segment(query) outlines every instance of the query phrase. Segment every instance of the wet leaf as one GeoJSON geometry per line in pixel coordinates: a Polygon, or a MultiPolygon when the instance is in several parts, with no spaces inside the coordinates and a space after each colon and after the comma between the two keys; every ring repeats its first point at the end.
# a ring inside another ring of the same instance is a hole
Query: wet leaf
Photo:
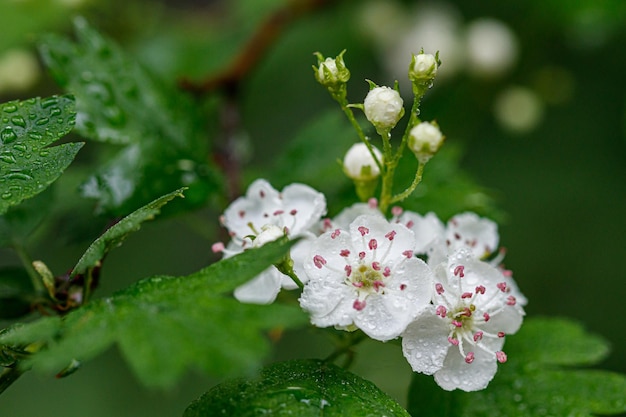
{"type": "Polygon", "coordinates": [[[250,372],[256,368],[269,349],[269,344],[263,332],[270,329],[299,326],[308,322],[306,317],[297,306],[241,304],[229,294],[239,285],[247,281],[283,257],[290,245],[281,240],[216,263],[194,274],[180,277],[162,276],[146,279],[108,298],[95,301],[70,313],[62,319],[45,318],[28,324],[13,327],[0,336],[0,344],[21,345],[37,342],[45,342],[45,347],[22,365],[39,371],[57,373],[75,360],[84,363],[116,343],[140,379],[148,386],[171,386],[189,369],[199,369],[212,375],[229,376],[250,372]]]}
{"type": "Polygon", "coordinates": [[[529,417],[552,416],[571,416],[590,417],[597,414],[608,415],[626,412],[626,376],[612,372],[592,369],[579,369],[579,367],[597,363],[608,354],[608,345],[604,340],[588,333],[578,324],[569,320],[552,318],[529,318],[517,334],[507,337],[506,349],[509,359],[507,363],[499,365],[499,369],[494,379],[485,390],[471,393],[456,391],[444,391],[435,384],[431,376],[416,374],[411,385],[408,399],[410,412],[415,416],[452,417],[488,416],[503,417],[508,416],[529,417]]]}
{"type": "Polygon", "coordinates": [[[165,82],[154,77],[112,41],[103,37],[81,18],[75,20],[76,42],[63,37],[48,35],[39,47],[44,61],[60,85],[76,94],[78,115],[75,129],[82,135],[92,140],[124,146],[113,158],[106,161],[96,174],[88,179],[82,188],[83,195],[98,200],[100,209],[114,215],[124,215],[173,189],[185,186],[189,188],[185,204],[194,208],[203,204],[210,195],[219,191],[220,180],[216,170],[209,162],[208,139],[205,134],[205,119],[199,113],[197,105],[165,82]]]}
{"type": "Polygon", "coordinates": [[[73,96],[53,96],[46,98],[34,98],[23,101],[13,101],[0,105],[0,214],[4,214],[9,208],[44,191],[49,185],[57,179],[74,158],[83,143],[69,143],[52,147],[48,146],[70,132],[74,125],[76,116],[73,96]]]}
{"type": "Polygon", "coordinates": [[[276,416],[327,417],[361,416],[365,417],[384,416],[390,417],[410,416],[401,406],[370,382],[340,367],[317,360],[295,360],[275,364],[264,368],[258,378],[232,380],[216,386],[190,405],[184,413],[184,417],[227,416],[232,417],[242,417],[268,415],[276,416]]]}

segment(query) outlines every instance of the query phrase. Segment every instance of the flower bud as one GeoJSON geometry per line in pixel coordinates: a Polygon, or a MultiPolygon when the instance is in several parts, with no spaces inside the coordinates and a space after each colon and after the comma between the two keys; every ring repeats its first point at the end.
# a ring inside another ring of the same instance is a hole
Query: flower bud
{"type": "Polygon", "coordinates": [[[393,128],[404,114],[403,101],[398,92],[390,87],[376,87],[371,89],[365,99],[363,104],[366,117],[375,127],[379,133],[388,132],[393,128]]]}
{"type": "MultiPolygon", "coordinates": [[[[373,194],[377,185],[377,180],[380,175],[380,170],[378,165],[367,147],[364,143],[357,143],[350,148],[344,157],[343,166],[345,174],[354,181],[357,194],[362,201],[369,199],[373,194]]],[[[380,151],[372,145],[372,149],[378,160],[382,165],[383,157],[380,151]]]]}
{"type": "Polygon", "coordinates": [[[315,77],[317,81],[328,89],[332,93],[340,90],[350,78],[350,72],[346,67],[343,58],[344,50],[335,58],[324,58],[319,52],[315,53],[318,60],[318,67],[313,66],[315,77]]]}
{"type": "Polygon", "coordinates": [[[436,153],[441,146],[445,138],[442,134],[438,126],[435,122],[422,122],[411,129],[409,135],[408,146],[414,153],[420,163],[424,164],[436,153]]]}
{"type": "Polygon", "coordinates": [[[421,53],[413,55],[409,68],[409,79],[414,83],[419,83],[429,85],[432,83],[437,73],[438,67],[438,58],[430,54],[421,53]]]}
{"type": "Polygon", "coordinates": [[[260,247],[268,243],[276,240],[280,238],[285,236],[285,231],[281,228],[275,225],[271,224],[267,224],[261,227],[261,231],[255,238],[253,242],[253,247],[260,247]]]}

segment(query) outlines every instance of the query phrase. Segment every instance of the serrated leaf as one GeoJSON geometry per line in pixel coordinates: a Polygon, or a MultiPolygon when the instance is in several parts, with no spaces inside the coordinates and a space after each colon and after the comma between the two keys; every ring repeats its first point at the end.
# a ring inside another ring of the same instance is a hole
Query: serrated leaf
{"type": "Polygon", "coordinates": [[[16,327],[0,337],[0,344],[12,345],[41,341],[48,345],[25,364],[45,372],[57,372],[74,360],[82,362],[92,358],[116,343],[140,379],[148,386],[170,386],[189,368],[220,376],[230,376],[252,371],[270,348],[262,331],[278,327],[291,327],[307,323],[307,318],[298,307],[274,304],[265,306],[238,303],[230,294],[234,288],[252,278],[283,257],[291,244],[282,241],[268,244],[258,249],[254,249],[216,263],[192,275],[181,277],[155,277],[144,280],[108,298],[95,301],[55,321],[48,319],[16,327]]]}
{"type": "Polygon", "coordinates": [[[263,369],[259,377],[251,380],[240,379],[226,382],[216,386],[190,405],[184,413],[184,417],[227,416],[232,417],[248,417],[264,415],[310,417],[338,417],[353,416],[372,417],[377,416],[398,417],[410,416],[401,406],[370,382],[340,367],[317,360],[295,360],[275,364],[263,369]]]}
{"type": "Polygon", "coordinates": [[[70,143],[52,147],[48,146],[70,132],[75,122],[74,98],[70,96],[53,96],[46,98],[35,98],[23,101],[13,101],[0,105],[0,214],[4,214],[8,208],[36,195],[45,190],[51,183],[55,181],[72,161],[83,143],[70,143]]]}
{"type": "Polygon", "coordinates": [[[606,371],[578,369],[574,367],[594,364],[606,356],[608,349],[607,344],[603,339],[585,332],[581,325],[568,320],[552,318],[536,318],[527,320],[517,334],[507,337],[506,349],[509,359],[507,363],[501,365],[494,379],[485,390],[471,393],[444,391],[435,384],[432,377],[419,374],[414,376],[409,393],[409,411],[415,416],[437,417],[458,416],[532,417],[543,416],[567,416],[588,417],[599,414],[608,415],[626,412],[626,375],[606,371]]]}
{"type": "Polygon", "coordinates": [[[85,273],[87,269],[95,267],[104,257],[110,250],[121,245],[128,235],[140,229],[142,223],[152,219],[159,214],[162,207],[176,197],[184,197],[182,188],[161,197],[135,211],[112,226],[89,246],[72,271],[72,276],[85,273]]]}
{"type": "Polygon", "coordinates": [[[83,185],[83,196],[98,199],[100,209],[115,215],[124,215],[172,189],[186,186],[190,188],[186,204],[195,207],[205,202],[207,196],[219,190],[219,179],[215,169],[208,162],[208,142],[204,132],[204,121],[191,101],[166,83],[155,78],[112,41],[102,36],[88,25],[85,19],[75,19],[76,42],[57,36],[47,36],[39,46],[43,59],[58,82],[77,97],[77,131],[88,139],[126,146],[83,185]]]}

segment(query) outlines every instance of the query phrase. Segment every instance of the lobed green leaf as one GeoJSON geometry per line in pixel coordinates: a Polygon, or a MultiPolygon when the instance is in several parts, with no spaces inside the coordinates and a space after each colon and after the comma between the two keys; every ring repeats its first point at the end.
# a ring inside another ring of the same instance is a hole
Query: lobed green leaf
{"type": "Polygon", "coordinates": [[[186,204],[195,207],[205,202],[208,196],[220,189],[217,171],[208,162],[208,141],[204,134],[205,120],[199,114],[197,107],[186,97],[164,82],[155,78],[113,42],[90,27],[85,20],[80,18],[75,20],[76,42],[54,35],[47,36],[39,46],[44,61],[59,84],[76,95],[78,116],[76,130],[85,137],[96,141],[125,146],[82,186],[82,195],[98,200],[100,209],[115,215],[124,215],[171,190],[185,186],[190,188],[186,204]]]}
{"type": "Polygon", "coordinates": [[[184,413],[184,417],[222,416],[241,417],[268,415],[276,416],[329,417],[360,416],[364,417],[385,416],[389,417],[410,416],[401,406],[371,383],[350,372],[335,365],[318,360],[294,360],[274,364],[263,369],[259,377],[250,380],[242,379],[228,381],[213,388],[191,404],[184,413]]]}
{"type": "Polygon", "coordinates": [[[608,415],[626,412],[626,376],[607,371],[572,368],[596,363],[607,355],[608,347],[603,339],[585,332],[581,325],[568,320],[553,318],[529,318],[517,334],[507,337],[506,350],[510,361],[501,365],[494,379],[485,390],[471,393],[457,391],[447,392],[438,387],[431,376],[415,374],[409,392],[409,411],[415,416],[435,416],[439,417],[454,416],[493,416],[498,417],[511,416],[526,417],[549,416],[567,416],[588,417],[599,414],[608,415]]]}
{"type": "Polygon", "coordinates": [[[44,191],[51,183],[55,181],[72,161],[83,143],[69,143],[52,147],[48,146],[70,132],[74,126],[76,115],[73,96],[52,96],[47,98],[34,98],[23,101],[14,101],[0,104],[0,215],[4,213],[11,207],[44,191]]]}
{"type": "Polygon", "coordinates": [[[269,344],[262,332],[270,329],[296,326],[306,323],[307,319],[298,307],[274,304],[265,306],[239,303],[229,294],[239,285],[249,280],[283,257],[292,243],[281,241],[268,244],[221,261],[191,275],[180,277],[154,277],[140,281],[131,287],[108,298],[95,301],[70,313],[62,319],[45,319],[13,328],[0,337],[0,344],[6,345],[43,342],[47,345],[24,364],[45,372],[58,372],[73,360],[84,361],[91,359],[114,344],[118,346],[139,378],[148,386],[170,386],[190,368],[216,375],[227,376],[249,372],[256,368],[269,349],[269,344]]]}

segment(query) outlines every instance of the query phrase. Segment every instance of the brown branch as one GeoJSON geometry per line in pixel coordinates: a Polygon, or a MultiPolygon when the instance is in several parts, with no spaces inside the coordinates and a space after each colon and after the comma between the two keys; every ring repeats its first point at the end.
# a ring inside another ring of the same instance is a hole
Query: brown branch
{"type": "Polygon", "coordinates": [[[205,80],[198,83],[183,78],[179,83],[180,87],[195,94],[203,94],[217,90],[221,90],[230,95],[237,95],[239,85],[258,64],[278,37],[291,22],[308,13],[337,2],[339,0],[294,0],[268,17],[251,37],[228,67],[216,74],[209,77],[205,80]]]}

